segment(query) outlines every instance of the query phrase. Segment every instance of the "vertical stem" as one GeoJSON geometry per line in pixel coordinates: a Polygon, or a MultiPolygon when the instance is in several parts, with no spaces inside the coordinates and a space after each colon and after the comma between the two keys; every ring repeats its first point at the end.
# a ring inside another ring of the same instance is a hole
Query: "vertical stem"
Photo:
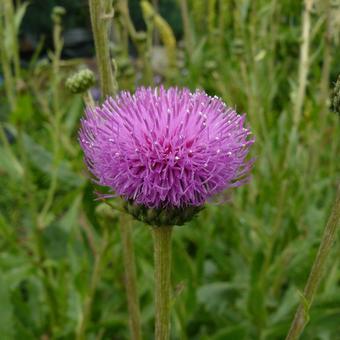
{"type": "Polygon", "coordinates": [[[152,227],[154,246],[155,278],[155,340],[168,340],[170,337],[170,311],[171,273],[171,240],[172,226],[162,227],[152,227]]]}
{"type": "Polygon", "coordinates": [[[20,74],[21,72],[20,63],[19,51],[18,40],[18,36],[17,28],[15,22],[15,16],[14,5],[12,0],[4,0],[4,13],[6,13],[5,17],[5,21],[7,21],[6,25],[9,29],[10,33],[10,37],[12,48],[13,57],[14,71],[15,79],[17,83],[20,78],[20,74]]]}
{"type": "Polygon", "coordinates": [[[331,8],[330,0],[325,0],[324,5],[325,27],[323,39],[324,40],[323,63],[321,81],[320,97],[321,111],[322,115],[324,116],[327,114],[328,110],[329,85],[330,68],[332,59],[331,56],[331,8]]]}
{"type": "Polygon", "coordinates": [[[301,301],[299,305],[287,336],[285,340],[295,340],[299,338],[304,328],[308,321],[308,313],[310,308],[324,270],[325,264],[333,243],[336,237],[336,231],[339,224],[340,216],[340,185],[339,185],[335,202],[330,216],[324,231],[321,243],[317,254],[310,272],[308,280],[304,290],[303,301],[301,301]]]}
{"type": "MultiPolygon", "coordinates": [[[[95,45],[98,67],[100,75],[100,84],[102,96],[115,95],[118,87],[110,58],[108,39],[108,28],[105,20],[109,19],[113,14],[112,1],[102,0],[89,0],[90,13],[95,45]]],[[[125,217],[121,217],[119,224],[121,231],[121,235],[123,243],[123,253],[124,257],[126,286],[131,332],[132,339],[137,340],[141,339],[141,334],[140,317],[136,278],[134,253],[133,250],[131,225],[125,221],[125,217]]],[[[136,33],[128,12],[128,4],[127,0],[121,0],[120,5],[123,10],[124,17],[128,24],[128,28],[135,38],[136,33]]]]}
{"type": "Polygon", "coordinates": [[[228,10],[228,5],[226,0],[219,0],[219,8],[218,21],[218,25],[220,44],[220,45],[223,50],[225,36],[226,18],[228,10]]]}
{"type": "Polygon", "coordinates": [[[207,3],[208,8],[207,9],[208,30],[208,33],[210,37],[213,35],[215,27],[216,5],[216,0],[208,0],[207,3]]]}
{"type": "Polygon", "coordinates": [[[289,158],[292,154],[293,142],[296,138],[303,108],[303,105],[305,97],[307,83],[307,79],[309,68],[309,48],[310,42],[311,20],[311,13],[313,4],[313,0],[304,0],[304,6],[302,28],[302,32],[300,49],[299,64],[298,87],[293,109],[293,125],[290,132],[285,154],[283,167],[286,169],[288,166],[289,158]]]}
{"type": "Polygon", "coordinates": [[[302,34],[302,42],[300,48],[299,71],[299,85],[296,99],[294,109],[294,125],[297,129],[299,123],[302,111],[303,105],[306,89],[308,72],[309,68],[309,49],[310,39],[311,17],[311,13],[313,2],[313,0],[305,0],[304,3],[303,21],[302,34]]]}
{"type": "Polygon", "coordinates": [[[90,90],[88,90],[84,93],[83,94],[83,100],[86,106],[91,107],[95,107],[95,103],[90,90]]]}
{"type": "MultiPolygon", "coordinates": [[[[110,16],[110,13],[106,13],[105,8],[106,10],[105,1],[103,0],[89,0],[89,4],[91,17],[91,21],[95,45],[96,54],[98,67],[100,78],[100,87],[102,91],[102,97],[109,95],[114,96],[117,90],[117,84],[115,79],[113,73],[109,50],[109,43],[107,22],[110,16]]],[[[111,6],[111,13],[113,13],[113,10],[111,6]]]]}
{"type": "Polygon", "coordinates": [[[61,15],[54,16],[53,39],[54,51],[52,59],[52,103],[53,115],[51,119],[52,124],[51,129],[51,136],[53,148],[53,164],[51,174],[51,180],[45,201],[38,218],[39,227],[43,228],[45,225],[45,219],[48,212],[52,207],[58,184],[58,167],[62,157],[60,144],[61,136],[61,122],[62,114],[60,104],[60,63],[63,46],[62,32],[61,15]]]}
{"type": "Polygon", "coordinates": [[[11,70],[11,65],[5,44],[5,29],[6,25],[5,18],[5,4],[2,2],[0,2],[0,58],[1,66],[3,71],[5,87],[6,94],[11,111],[14,111],[16,106],[16,96],[13,77],[11,70]]]}
{"type": "Polygon", "coordinates": [[[86,330],[91,317],[93,299],[95,295],[97,288],[99,280],[100,280],[103,267],[103,259],[109,243],[109,238],[110,236],[106,228],[103,232],[103,237],[100,245],[97,250],[95,254],[95,259],[94,266],[91,278],[90,285],[86,298],[85,298],[83,310],[80,318],[76,334],[76,340],[82,340],[86,339],[85,334],[86,336],[86,330]]]}
{"type": "Polygon", "coordinates": [[[192,52],[193,48],[193,42],[192,33],[190,25],[190,21],[187,0],[179,0],[179,2],[181,13],[183,25],[186,50],[189,56],[192,52]]]}
{"type": "Polygon", "coordinates": [[[129,321],[131,336],[131,340],[141,340],[141,332],[140,309],[137,288],[136,269],[135,264],[135,260],[132,236],[132,226],[129,218],[128,220],[126,215],[123,213],[119,224],[120,230],[123,246],[123,256],[125,276],[125,285],[128,304],[129,316],[129,321]]]}

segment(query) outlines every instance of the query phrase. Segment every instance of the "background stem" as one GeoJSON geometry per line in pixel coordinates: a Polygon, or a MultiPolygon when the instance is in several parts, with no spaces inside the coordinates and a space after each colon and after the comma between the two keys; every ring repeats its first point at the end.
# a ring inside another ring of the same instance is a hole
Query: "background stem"
{"type": "Polygon", "coordinates": [[[98,69],[100,77],[100,87],[102,91],[102,97],[109,95],[114,96],[117,90],[117,84],[113,73],[109,50],[108,26],[107,25],[108,19],[113,16],[113,10],[111,5],[110,7],[110,11],[104,11],[107,9],[103,0],[89,0],[90,13],[96,53],[98,69]]]}
{"type": "Polygon", "coordinates": [[[190,20],[187,0],[179,0],[179,5],[180,7],[182,20],[184,33],[185,45],[188,54],[189,56],[193,49],[193,42],[192,33],[190,25],[190,20]]]}
{"type": "Polygon", "coordinates": [[[119,225],[123,248],[123,257],[124,265],[125,283],[126,293],[128,304],[129,316],[129,320],[131,335],[132,340],[141,340],[141,334],[140,309],[138,296],[137,287],[135,260],[132,236],[132,228],[131,221],[125,214],[121,214],[121,217],[119,225]]]}
{"type": "MultiPolygon", "coordinates": [[[[102,93],[102,97],[109,95],[114,96],[118,88],[110,57],[107,20],[113,16],[113,9],[110,1],[100,0],[89,0],[90,12],[91,20],[96,52],[97,62],[100,75],[100,86],[102,93]]],[[[131,222],[127,220],[124,214],[121,214],[119,224],[121,237],[123,244],[123,252],[125,276],[125,285],[127,296],[131,337],[134,340],[141,340],[141,332],[140,311],[137,288],[137,284],[134,253],[132,239],[132,235],[131,222]]],[[[128,18],[128,5],[127,1],[122,2],[125,13],[128,18]]],[[[88,93],[84,100],[89,102],[93,101],[88,93]]],[[[135,32],[132,22],[130,22],[130,29],[135,32]]]]}
{"type": "Polygon", "coordinates": [[[293,340],[298,339],[308,321],[308,313],[323,273],[327,257],[328,256],[336,236],[336,231],[339,224],[340,216],[340,186],[339,184],[335,203],[327,224],[325,228],[321,243],[310,273],[304,292],[303,299],[299,305],[287,336],[285,340],[293,340]]]}
{"type": "Polygon", "coordinates": [[[297,128],[299,124],[301,117],[303,106],[306,90],[307,82],[307,78],[309,70],[310,63],[309,56],[310,34],[311,28],[311,13],[313,4],[313,0],[305,0],[304,3],[302,34],[301,38],[302,40],[300,47],[299,72],[299,86],[297,91],[297,95],[294,108],[294,126],[297,128]]]}
{"type": "Polygon", "coordinates": [[[85,338],[86,330],[91,317],[92,307],[93,300],[96,292],[99,281],[100,281],[103,267],[104,258],[109,242],[110,236],[107,229],[104,229],[103,236],[100,246],[98,247],[98,251],[96,251],[95,256],[94,266],[91,278],[90,285],[87,296],[86,296],[82,313],[79,323],[76,336],[76,340],[84,340],[85,338]]]}
{"type": "Polygon", "coordinates": [[[168,227],[152,227],[154,246],[155,278],[155,340],[167,340],[170,336],[170,313],[171,271],[171,239],[172,227],[168,226],[168,227]]]}

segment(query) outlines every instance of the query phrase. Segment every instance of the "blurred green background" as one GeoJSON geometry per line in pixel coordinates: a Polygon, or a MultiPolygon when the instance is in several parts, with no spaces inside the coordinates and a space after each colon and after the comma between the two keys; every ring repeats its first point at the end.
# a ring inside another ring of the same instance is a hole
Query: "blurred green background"
{"type": "MultiPolygon", "coordinates": [[[[256,160],[251,183],[228,194],[229,200],[222,204],[211,203],[188,225],[175,228],[173,244],[173,290],[172,339],[222,340],[235,339],[284,339],[292,319],[316,252],[335,194],[335,188],[339,175],[340,134],[339,117],[329,109],[331,89],[340,71],[340,2],[331,0],[298,1],[286,0],[153,0],[153,17],[142,11],[139,1],[129,1],[130,16],[124,10],[125,0],[115,0],[115,16],[110,23],[110,49],[116,65],[119,88],[133,90],[140,85],[186,86],[192,89],[203,88],[210,94],[220,96],[240,113],[246,112],[249,124],[257,139],[251,153],[256,160]],[[305,14],[305,5],[310,4],[312,9],[305,14]]],[[[82,96],[70,94],[65,87],[66,78],[84,66],[96,69],[87,1],[14,1],[0,0],[0,49],[1,55],[0,96],[0,339],[73,339],[88,296],[93,299],[85,339],[129,339],[127,303],[125,294],[121,239],[117,223],[120,213],[95,200],[95,188],[86,172],[77,138],[78,124],[84,108],[82,96]],[[66,8],[65,16],[51,15],[56,5],[66,8]]],[[[340,340],[340,250],[338,241],[332,250],[326,273],[310,312],[310,320],[301,339],[340,340]]],[[[132,222],[144,339],[153,339],[153,256],[150,229],[138,222],[132,222]]],[[[93,96],[99,100],[100,92],[97,85],[92,90],[93,96]]]]}

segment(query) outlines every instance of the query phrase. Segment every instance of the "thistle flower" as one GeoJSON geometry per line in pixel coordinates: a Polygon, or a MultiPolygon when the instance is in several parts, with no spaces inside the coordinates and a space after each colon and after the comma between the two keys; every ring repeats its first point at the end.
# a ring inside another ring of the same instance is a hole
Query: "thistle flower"
{"type": "Polygon", "coordinates": [[[199,89],[192,93],[188,89],[168,88],[170,89],[158,88],[139,88],[133,95],[124,91],[114,98],[108,97],[101,107],[87,108],[79,135],[80,143],[84,152],[87,166],[96,179],[97,184],[108,187],[117,195],[121,196],[130,204],[154,209],[147,215],[158,216],[167,209],[174,216],[174,211],[190,208],[193,214],[197,212],[194,207],[200,208],[210,198],[231,187],[239,186],[247,180],[252,161],[247,160],[250,145],[254,142],[250,132],[245,126],[245,115],[239,115],[233,109],[228,107],[217,97],[211,97],[199,89]]]}

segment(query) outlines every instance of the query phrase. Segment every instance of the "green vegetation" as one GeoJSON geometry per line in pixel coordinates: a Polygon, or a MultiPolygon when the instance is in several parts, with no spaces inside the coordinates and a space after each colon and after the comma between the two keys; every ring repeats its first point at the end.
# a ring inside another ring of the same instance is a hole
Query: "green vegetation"
{"type": "MultiPolygon", "coordinates": [[[[240,113],[245,112],[257,140],[251,152],[256,161],[250,183],[212,202],[190,224],[174,228],[172,248],[172,339],[222,340],[235,339],[285,339],[298,304],[305,301],[302,293],[315,257],[335,196],[340,170],[340,131],[339,116],[329,110],[331,89],[340,71],[340,2],[328,0],[283,1],[271,0],[175,0],[164,1],[178,12],[174,21],[157,14],[156,8],[143,1],[132,16],[144,17],[145,31],[137,31],[130,16],[126,0],[115,0],[113,12],[107,11],[99,30],[113,27],[110,50],[119,89],[135,90],[136,85],[172,85],[203,88],[212,95],[220,96],[240,113]],[[182,22],[183,38],[168,22],[182,22]]],[[[77,138],[80,118],[90,95],[71,94],[65,86],[66,79],[87,62],[79,59],[62,60],[63,18],[68,16],[60,7],[54,9],[50,21],[53,33],[53,48],[45,58],[39,58],[42,45],[38,46],[27,67],[20,65],[18,35],[20,24],[27,8],[23,2],[14,9],[11,0],[0,0],[0,59],[1,63],[0,112],[0,339],[75,339],[107,339],[130,339],[128,307],[124,276],[123,245],[133,246],[121,227],[132,228],[143,339],[153,339],[154,329],[154,280],[152,234],[147,227],[122,213],[118,199],[110,199],[111,208],[95,197],[96,188],[86,172],[77,138]]],[[[338,241],[331,250],[318,291],[308,313],[309,320],[301,339],[334,340],[340,335],[340,249],[338,241]]]]}

